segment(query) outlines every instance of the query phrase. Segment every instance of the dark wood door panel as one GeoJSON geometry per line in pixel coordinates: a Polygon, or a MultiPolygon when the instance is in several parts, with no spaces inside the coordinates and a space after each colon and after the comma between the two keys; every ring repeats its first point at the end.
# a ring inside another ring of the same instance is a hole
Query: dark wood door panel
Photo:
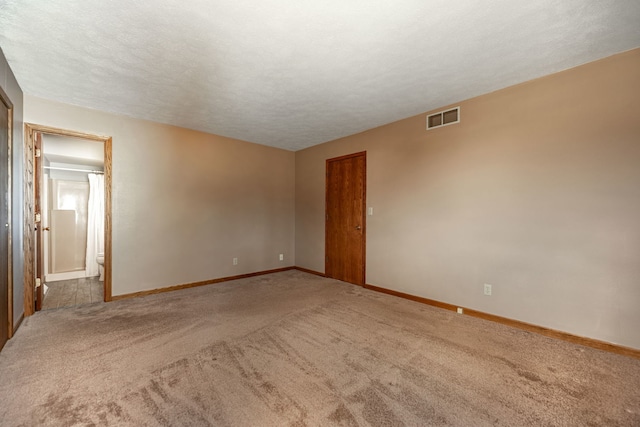
{"type": "Polygon", "coordinates": [[[0,350],[9,338],[9,249],[9,190],[8,186],[9,176],[9,111],[0,98],[0,350]]]}
{"type": "Polygon", "coordinates": [[[356,154],[328,160],[327,165],[326,196],[326,257],[325,272],[327,276],[363,286],[365,282],[365,251],[366,229],[365,219],[366,175],[366,153],[356,153],[356,154]]]}

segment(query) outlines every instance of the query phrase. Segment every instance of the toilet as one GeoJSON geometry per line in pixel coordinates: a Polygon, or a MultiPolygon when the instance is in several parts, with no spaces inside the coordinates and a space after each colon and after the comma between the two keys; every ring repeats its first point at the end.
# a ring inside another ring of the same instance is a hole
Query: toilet
{"type": "Polygon", "coordinates": [[[99,268],[100,277],[99,275],[99,281],[104,281],[104,253],[98,253],[96,259],[97,264],[98,262],[99,268]]]}

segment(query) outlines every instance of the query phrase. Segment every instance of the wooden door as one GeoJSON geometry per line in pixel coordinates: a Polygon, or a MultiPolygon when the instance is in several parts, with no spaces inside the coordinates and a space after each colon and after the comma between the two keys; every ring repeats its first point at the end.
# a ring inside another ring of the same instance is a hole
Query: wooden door
{"type": "Polygon", "coordinates": [[[44,294],[44,263],[43,259],[44,249],[44,239],[42,221],[42,194],[41,194],[43,182],[43,161],[42,136],[38,131],[34,136],[34,193],[35,215],[35,264],[36,280],[37,286],[35,290],[35,310],[38,311],[42,309],[44,294]]]}
{"type": "Polygon", "coordinates": [[[326,166],[326,224],[325,228],[326,246],[326,253],[325,274],[329,277],[359,285],[365,285],[365,269],[366,225],[365,218],[366,200],[366,152],[362,152],[327,160],[326,166]]]}
{"type": "Polygon", "coordinates": [[[9,320],[11,300],[9,302],[9,206],[10,204],[9,193],[9,109],[4,103],[0,93],[0,350],[2,348],[10,336],[10,327],[11,323],[9,320]]]}

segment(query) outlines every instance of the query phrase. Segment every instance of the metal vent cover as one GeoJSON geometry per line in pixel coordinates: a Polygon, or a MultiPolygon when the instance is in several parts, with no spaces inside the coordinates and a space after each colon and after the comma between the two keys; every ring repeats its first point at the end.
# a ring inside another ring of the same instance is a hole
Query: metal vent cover
{"type": "Polygon", "coordinates": [[[454,108],[435,113],[427,116],[427,125],[426,129],[429,130],[440,127],[458,123],[460,122],[460,106],[454,108]]]}

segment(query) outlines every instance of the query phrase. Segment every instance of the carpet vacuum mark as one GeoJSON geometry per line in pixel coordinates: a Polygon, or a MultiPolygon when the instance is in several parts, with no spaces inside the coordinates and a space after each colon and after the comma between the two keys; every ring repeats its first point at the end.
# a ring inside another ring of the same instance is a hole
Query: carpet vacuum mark
{"type": "MultiPolygon", "coordinates": [[[[42,374],[45,379],[59,378],[58,387],[39,385],[34,377],[15,390],[18,396],[0,403],[1,425],[90,425],[305,426],[310,425],[373,426],[481,426],[572,425],[640,426],[640,361],[577,346],[373,292],[341,283],[293,271],[184,292],[161,295],[145,301],[134,301],[111,313],[118,330],[124,320],[132,326],[137,312],[143,323],[126,332],[130,340],[122,342],[117,335],[102,337],[114,347],[112,352],[94,342],[99,351],[91,357],[93,382],[75,381],[68,365],[58,362],[62,372],[42,374]],[[17,410],[28,392],[42,392],[40,403],[17,410]],[[156,311],[159,302],[166,302],[164,309],[156,311]],[[258,293],[265,298],[247,300],[258,293]]],[[[10,367],[1,354],[0,373],[5,374],[10,367]]],[[[109,326],[109,321],[94,324],[93,329],[109,326]]],[[[83,361],[82,350],[69,356],[83,361]]],[[[77,317],[87,316],[87,310],[75,312],[77,317]]],[[[3,396],[12,391],[0,386],[3,396]]]]}

